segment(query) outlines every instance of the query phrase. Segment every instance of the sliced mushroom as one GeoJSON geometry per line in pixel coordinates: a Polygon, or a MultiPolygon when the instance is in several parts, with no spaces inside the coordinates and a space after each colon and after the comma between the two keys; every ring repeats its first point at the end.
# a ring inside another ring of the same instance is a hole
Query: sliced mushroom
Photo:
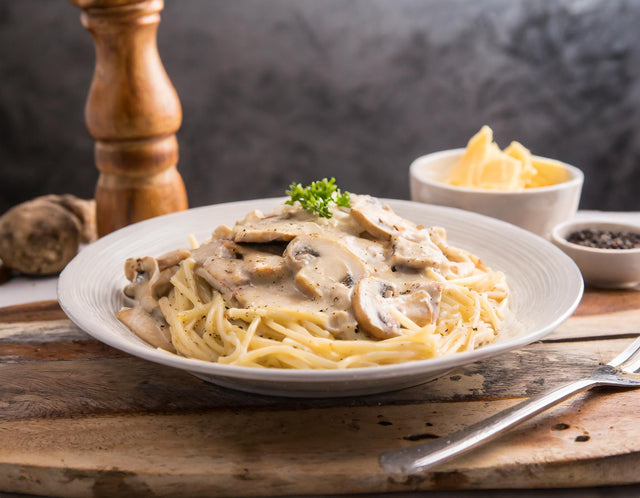
{"type": "MultiPolygon", "coordinates": [[[[135,333],[153,346],[161,348],[175,353],[171,340],[168,325],[159,311],[158,300],[163,296],[167,295],[171,288],[170,280],[177,269],[176,265],[168,266],[161,271],[157,260],[151,256],[142,258],[129,258],[125,264],[125,275],[131,283],[124,290],[126,295],[135,299],[137,305],[133,308],[124,308],[116,316],[135,333]]],[[[162,264],[173,262],[180,255],[176,250],[176,254],[167,255],[162,264]]]]}
{"type": "Polygon", "coordinates": [[[132,283],[125,287],[124,293],[129,297],[134,298],[138,306],[150,314],[156,306],[158,297],[156,293],[155,285],[158,280],[160,273],[157,261],[152,257],[148,256],[143,258],[129,258],[125,263],[125,276],[132,283]]]}
{"type": "Polygon", "coordinates": [[[212,234],[212,239],[220,239],[233,240],[234,232],[231,228],[224,224],[215,228],[212,234]]]}
{"type": "MultiPolygon", "coordinates": [[[[124,272],[126,277],[130,282],[135,283],[141,282],[142,280],[148,281],[151,274],[157,266],[153,257],[145,257],[143,258],[128,258],[125,262],[124,272]]],[[[130,292],[126,294],[130,297],[133,297],[130,292]]]]}
{"type": "Polygon", "coordinates": [[[351,215],[359,224],[365,230],[373,237],[381,239],[388,240],[400,230],[414,230],[416,225],[394,213],[388,206],[383,204],[377,199],[370,196],[355,196],[351,203],[351,215]]]}
{"type": "Polygon", "coordinates": [[[249,215],[243,220],[237,223],[233,230],[233,239],[235,242],[248,243],[265,243],[277,241],[287,242],[301,234],[309,234],[318,233],[320,230],[319,226],[313,221],[314,218],[306,211],[299,209],[283,209],[282,211],[272,215],[266,216],[259,211],[255,211],[249,215]]]}
{"type": "Polygon", "coordinates": [[[333,294],[337,297],[348,299],[348,293],[344,293],[344,289],[350,289],[362,278],[367,274],[366,266],[361,259],[336,240],[324,237],[309,235],[299,235],[289,243],[284,253],[284,258],[295,273],[295,279],[298,286],[306,293],[312,296],[319,297],[333,294]]]}
{"type": "Polygon", "coordinates": [[[391,299],[399,311],[410,319],[420,327],[436,323],[439,313],[440,305],[444,288],[444,283],[433,281],[423,281],[411,285],[400,295],[391,299]]]}
{"type": "Polygon", "coordinates": [[[213,257],[206,260],[200,269],[196,270],[196,273],[207,281],[211,286],[222,294],[226,301],[231,301],[235,299],[240,288],[249,284],[250,279],[244,270],[242,260],[222,257],[213,257]]]}
{"type": "Polygon", "coordinates": [[[133,331],[138,336],[153,346],[170,352],[175,353],[175,349],[171,341],[171,336],[169,331],[169,327],[166,323],[155,318],[150,314],[138,307],[126,308],[117,313],[117,318],[133,331]]]}
{"type": "Polygon", "coordinates": [[[441,273],[446,276],[449,275],[457,277],[463,277],[471,274],[476,268],[484,271],[488,270],[479,257],[463,249],[448,245],[445,229],[439,227],[431,227],[429,231],[431,239],[442,252],[445,258],[446,263],[440,266],[441,273]]]}
{"type": "Polygon", "coordinates": [[[256,249],[260,245],[250,246],[241,245],[227,240],[221,241],[213,241],[197,250],[200,258],[205,254],[209,256],[196,272],[208,282],[228,300],[235,300],[242,305],[247,305],[248,287],[258,285],[266,280],[272,283],[284,276],[288,270],[283,257],[273,253],[271,246],[265,247],[266,251],[256,249]]]}
{"type": "Polygon", "coordinates": [[[251,276],[252,281],[257,282],[262,279],[277,279],[284,275],[287,270],[285,259],[282,256],[252,249],[246,248],[243,252],[243,260],[246,266],[246,270],[251,276]]]}
{"type": "Polygon", "coordinates": [[[166,253],[157,258],[156,259],[160,271],[170,268],[177,265],[182,261],[190,256],[190,251],[186,249],[178,249],[173,251],[166,253]]]}
{"type": "Polygon", "coordinates": [[[416,230],[406,233],[393,235],[391,238],[392,250],[391,265],[394,267],[401,266],[416,269],[421,269],[438,266],[447,260],[438,246],[433,243],[427,230],[416,230]]]}
{"type": "Polygon", "coordinates": [[[401,324],[394,315],[393,310],[405,315],[418,325],[423,326],[436,321],[443,287],[441,283],[433,282],[420,283],[411,287],[398,296],[395,288],[392,284],[370,276],[361,280],[356,287],[353,297],[353,307],[354,315],[360,327],[372,336],[382,340],[401,335],[401,324]]]}
{"type": "Polygon", "coordinates": [[[238,245],[229,240],[223,239],[212,239],[212,240],[191,251],[191,256],[195,261],[197,265],[201,265],[210,258],[227,258],[232,259],[236,257],[236,249],[238,245]]]}

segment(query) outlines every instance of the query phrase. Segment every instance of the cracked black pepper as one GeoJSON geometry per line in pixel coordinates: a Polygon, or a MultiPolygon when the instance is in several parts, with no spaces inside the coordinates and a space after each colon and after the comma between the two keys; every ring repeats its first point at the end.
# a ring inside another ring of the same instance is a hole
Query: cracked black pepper
{"type": "Polygon", "coordinates": [[[622,231],[604,230],[587,228],[579,231],[572,232],[567,239],[568,242],[588,247],[604,249],[615,249],[619,250],[640,248],[640,233],[628,231],[622,231]]]}

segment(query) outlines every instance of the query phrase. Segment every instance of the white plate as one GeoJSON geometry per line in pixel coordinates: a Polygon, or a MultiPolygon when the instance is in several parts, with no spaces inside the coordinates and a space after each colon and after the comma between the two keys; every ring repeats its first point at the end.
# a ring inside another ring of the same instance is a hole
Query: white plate
{"type": "Polygon", "coordinates": [[[179,247],[188,247],[187,238],[191,232],[201,241],[208,239],[213,229],[223,223],[230,225],[254,209],[269,211],[283,199],[265,199],[207,206],[151,219],[124,228],[106,236],[83,249],[61,274],[58,286],[58,302],[71,320],[93,337],[113,347],[149,361],[185,370],[203,379],[222,386],[255,393],[299,397],[328,397],[372,394],[421,384],[457,367],[531,343],[551,332],[571,315],[581,299],[584,286],[580,272],[572,260],[548,241],[507,223],[466,211],[399,200],[386,200],[398,214],[426,226],[438,225],[446,228],[450,244],[472,251],[492,268],[504,272],[511,290],[510,307],[513,317],[505,322],[504,330],[494,343],[476,350],[438,358],[396,365],[334,371],[272,369],[257,369],[219,364],[184,358],[158,350],[148,345],[117,320],[116,313],[126,302],[122,290],[126,282],[123,270],[126,258],[149,255],[156,256],[179,247]]]}

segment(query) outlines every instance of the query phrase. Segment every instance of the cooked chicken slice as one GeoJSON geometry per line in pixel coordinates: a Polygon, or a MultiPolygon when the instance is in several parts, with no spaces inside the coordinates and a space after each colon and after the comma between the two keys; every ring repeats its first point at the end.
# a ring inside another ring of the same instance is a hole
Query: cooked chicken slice
{"type": "Polygon", "coordinates": [[[427,282],[414,285],[408,288],[405,292],[398,295],[396,289],[392,284],[373,277],[361,279],[356,288],[353,297],[353,309],[355,317],[360,327],[372,336],[382,340],[401,335],[401,325],[395,315],[394,310],[406,316],[412,320],[419,326],[424,326],[430,323],[436,323],[443,287],[442,283],[432,282],[427,282]]]}

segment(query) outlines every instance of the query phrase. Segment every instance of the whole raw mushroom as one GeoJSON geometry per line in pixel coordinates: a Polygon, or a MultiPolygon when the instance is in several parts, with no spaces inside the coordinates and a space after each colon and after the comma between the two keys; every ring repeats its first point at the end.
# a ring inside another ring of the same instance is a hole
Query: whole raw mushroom
{"type": "Polygon", "coordinates": [[[91,200],[83,200],[70,195],[48,195],[31,200],[15,206],[0,217],[0,258],[5,268],[27,275],[51,275],[59,273],[77,253],[81,243],[88,243],[96,239],[95,214],[95,202],[91,200]]]}

